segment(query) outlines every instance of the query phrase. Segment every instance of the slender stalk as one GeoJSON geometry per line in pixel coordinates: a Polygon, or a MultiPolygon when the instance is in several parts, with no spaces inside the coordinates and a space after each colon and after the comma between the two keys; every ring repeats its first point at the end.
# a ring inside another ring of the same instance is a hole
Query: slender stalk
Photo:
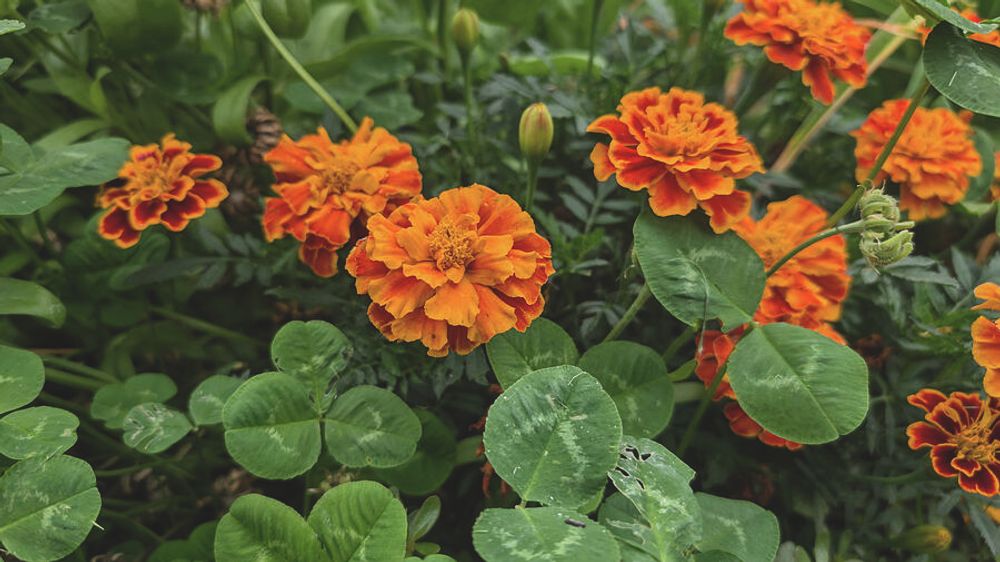
{"type": "Polygon", "coordinates": [[[702,396],[694,415],[688,425],[676,452],[677,456],[681,457],[689,446],[705,413],[725,375],[726,371],[726,365],[720,365],[711,383],[702,396]]]}
{"type": "Polygon", "coordinates": [[[466,121],[467,135],[472,146],[473,154],[477,154],[477,147],[478,141],[475,127],[476,125],[476,115],[475,106],[472,88],[472,74],[471,53],[462,53],[460,58],[463,71],[464,99],[466,108],[466,121]]]}
{"type": "Polygon", "coordinates": [[[357,131],[358,126],[343,108],[312,76],[285,46],[270,27],[253,2],[245,2],[246,6],[253,16],[264,34],[278,52],[285,60],[293,70],[334,113],[349,130],[353,133],[357,131]]]}
{"type": "Polygon", "coordinates": [[[827,221],[827,226],[832,226],[836,224],[854,208],[868,186],[874,182],[901,137],[917,108],[930,87],[929,81],[924,77],[921,85],[917,90],[910,103],[888,142],[882,149],[864,181],[854,191],[844,203],[827,221]]]}
{"type": "Polygon", "coordinates": [[[45,377],[46,381],[51,381],[62,385],[85,390],[96,390],[101,388],[107,384],[107,383],[64,372],[53,368],[45,368],[45,377]]]}
{"type": "Polygon", "coordinates": [[[53,257],[56,253],[47,234],[47,230],[42,219],[40,212],[36,210],[33,214],[33,217],[35,225],[47,254],[53,257]]]}
{"type": "Polygon", "coordinates": [[[49,355],[41,355],[43,362],[60,369],[64,369],[75,372],[78,374],[87,375],[93,378],[110,383],[115,383],[120,381],[109,373],[71,360],[49,355]]]}
{"type": "Polygon", "coordinates": [[[161,307],[152,307],[151,311],[163,317],[177,322],[204,333],[235,341],[247,343],[257,346],[265,346],[262,342],[238,332],[195,318],[161,307]]]}
{"type": "Polygon", "coordinates": [[[688,326],[685,331],[672,341],[662,355],[664,363],[669,363],[673,358],[682,346],[689,342],[694,337],[698,330],[698,328],[694,326],[688,326]]]}
{"type": "Polygon", "coordinates": [[[652,294],[647,284],[644,284],[639,293],[621,318],[602,341],[602,342],[614,341],[634,319],[639,311],[652,295],[652,294]]]}
{"type": "Polygon", "coordinates": [[[147,468],[155,467],[169,461],[165,459],[157,459],[157,460],[132,466],[115,469],[99,470],[95,469],[94,472],[98,478],[111,478],[131,474],[147,468]]]}
{"type": "Polygon", "coordinates": [[[440,55],[442,74],[446,79],[450,72],[450,53],[448,41],[448,24],[449,6],[450,0],[439,0],[438,5],[437,38],[440,55]]]}
{"type": "Polygon", "coordinates": [[[767,270],[767,277],[771,276],[796,255],[800,252],[812,245],[822,240],[839,234],[859,232],[863,228],[864,222],[859,220],[842,226],[837,226],[821,232],[801,243],[792,249],[767,270]]]}
{"type": "Polygon", "coordinates": [[[589,85],[592,79],[593,67],[596,45],[597,30],[604,2],[604,0],[593,0],[590,31],[589,42],[588,44],[589,48],[588,59],[585,78],[586,83],[589,85]]]}
{"type": "Polygon", "coordinates": [[[531,212],[534,198],[537,186],[537,180],[539,164],[536,158],[526,158],[527,180],[527,186],[525,198],[525,211],[531,212]]]}

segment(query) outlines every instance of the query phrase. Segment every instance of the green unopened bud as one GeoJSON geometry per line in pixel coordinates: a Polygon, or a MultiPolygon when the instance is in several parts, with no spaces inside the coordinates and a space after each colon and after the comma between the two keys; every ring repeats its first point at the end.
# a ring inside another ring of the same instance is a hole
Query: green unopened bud
{"type": "Polygon", "coordinates": [[[476,47],[479,37],[479,19],[477,13],[473,10],[467,8],[463,8],[457,11],[452,21],[452,37],[458,49],[463,53],[468,54],[476,47]]]}
{"type": "Polygon", "coordinates": [[[918,554],[932,554],[942,552],[948,549],[952,541],[952,535],[949,530],[942,526],[925,524],[914,527],[905,531],[893,539],[893,543],[899,548],[918,554]]]}
{"type": "Polygon", "coordinates": [[[877,269],[887,266],[902,260],[911,254],[914,248],[912,241],[913,233],[908,231],[902,231],[885,240],[881,240],[881,235],[874,233],[863,233],[859,247],[861,252],[871,266],[877,269]]]}
{"type": "Polygon", "coordinates": [[[896,199],[884,193],[883,189],[868,189],[862,196],[858,203],[862,218],[867,218],[874,215],[880,215],[892,221],[898,221],[900,215],[896,199]]]}
{"type": "Polygon", "coordinates": [[[524,157],[530,160],[539,161],[545,157],[549,151],[553,142],[554,128],[552,117],[546,105],[542,103],[535,103],[526,108],[522,114],[519,127],[519,140],[521,151],[524,157]]]}

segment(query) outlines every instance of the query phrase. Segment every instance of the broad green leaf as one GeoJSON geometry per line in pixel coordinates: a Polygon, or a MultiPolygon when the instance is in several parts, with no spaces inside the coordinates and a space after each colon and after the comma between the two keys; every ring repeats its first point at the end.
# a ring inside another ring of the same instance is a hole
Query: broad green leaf
{"type": "Polygon", "coordinates": [[[273,479],[288,479],[304,473],[317,462],[321,449],[320,427],[317,413],[305,387],[291,375],[280,373],[267,373],[253,377],[241,385],[228,399],[223,410],[226,447],[232,457],[242,466],[259,477],[273,479]]]}
{"type": "Polygon", "coordinates": [[[0,57],[0,76],[3,76],[13,63],[13,59],[6,57],[0,57]]]}
{"type": "Polygon", "coordinates": [[[486,350],[489,361],[502,387],[507,388],[524,375],[543,368],[575,364],[579,356],[576,346],[571,337],[557,324],[545,318],[537,318],[524,333],[512,330],[497,335],[487,343],[486,350]]]}
{"type": "Polygon", "coordinates": [[[124,434],[123,439],[126,445],[148,454],[156,454],[164,451],[184,437],[192,429],[192,425],[184,414],[174,409],[159,403],[151,402],[138,405],[129,410],[123,421],[124,434]]]}
{"type": "Polygon", "coordinates": [[[53,327],[61,327],[65,319],[66,310],[61,301],[47,289],[36,283],[10,278],[0,278],[0,315],[27,315],[37,317],[45,320],[53,327]]]}
{"type": "Polygon", "coordinates": [[[34,155],[30,145],[14,130],[4,125],[0,124],[0,150],[0,168],[5,168],[11,171],[19,170],[34,161],[34,155]]]}
{"type": "Polygon", "coordinates": [[[256,494],[240,496],[232,505],[228,514],[221,519],[216,530],[214,554],[217,562],[300,562],[311,561],[324,562],[330,560],[312,529],[296,511],[279,501],[256,494]]]}
{"type": "Polygon", "coordinates": [[[332,562],[401,562],[405,555],[407,519],[405,509],[387,488],[375,482],[367,481],[358,481],[339,485],[326,492],[318,501],[307,518],[308,523],[319,537],[320,541],[327,551],[332,562]]]}
{"type": "Polygon", "coordinates": [[[0,19],[0,36],[13,32],[21,30],[25,28],[25,24],[21,21],[8,19],[0,19]]]}
{"type": "Polygon", "coordinates": [[[89,534],[101,509],[101,498],[96,486],[96,478],[90,466],[82,460],[66,456],[58,456],[47,460],[39,457],[18,462],[0,478],[0,545],[16,557],[29,562],[61,559],[75,550],[89,534]]]}
{"type": "MultiPolygon", "coordinates": [[[[47,205],[67,188],[102,184],[117,177],[118,171],[127,158],[129,143],[125,139],[109,138],[80,143],[33,155],[31,159],[21,162],[6,175],[0,175],[0,215],[27,215],[47,205]]],[[[5,146],[12,131],[0,124],[3,135],[5,146]]],[[[11,159],[5,148],[0,164],[7,165],[11,159]]]]}
{"type": "Polygon", "coordinates": [[[555,507],[536,507],[538,508],[487,509],[478,518],[473,529],[473,541],[476,552],[487,562],[541,561],[552,562],[607,562],[620,560],[620,550],[612,535],[599,524],[574,511],[555,507]]]}
{"type": "Polygon", "coordinates": [[[524,500],[573,508],[577,508],[592,498],[606,483],[606,474],[615,464],[622,435],[621,422],[613,400],[601,387],[597,379],[575,367],[561,366],[536,371],[521,378],[500,395],[489,411],[484,436],[486,454],[497,474],[513,487],[524,500]]]}
{"type": "Polygon", "coordinates": [[[378,468],[394,467],[406,462],[414,453],[421,435],[420,419],[400,398],[387,390],[371,386],[359,386],[349,390],[337,398],[330,410],[326,413],[324,426],[325,440],[330,455],[342,464],[351,467],[372,466],[378,468]]]}
{"type": "Polygon", "coordinates": [[[28,20],[31,25],[52,34],[63,34],[69,32],[85,23],[91,16],[91,12],[85,0],[65,0],[58,2],[46,3],[31,11],[28,20]]]}
{"type": "Polygon", "coordinates": [[[15,348],[0,345],[0,413],[16,409],[28,404],[36,398],[41,391],[44,384],[44,366],[40,358],[32,352],[15,348]]]}
{"type": "Polygon", "coordinates": [[[946,2],[938,0],[905,0],[903,4],[911,3],[916,5],[917,10],[921,12],[925,11],[930,13],[929,19],[933,21],[941,20],[970,33],[975,33],[988,34],[998,27],[994,24],[986,24],[971,21],[949,7],[946,2]]]}
{"type": "Polygon", "coordinates": [[[397,488],[403,493],[416,496],[424,496],[437,490],[447,479],[455,465],[456,443],[454,432],[450,429],[436,416],[425,410],[416,410],[416,414],[421,423],[422,429],[415,453],[409,460],[399,466],[377,470],[376,473],[380,479],[397,488]]]}
{"type": "Polygon", "coordinates": [[[202,426],[222,423],[222,413],[224,405],[228,399],[243,382],[238,378],[222,375],[213,375],[201,382],[192,393],[189,399],[189,413],[196,424],[202,426]]]}
{"type": "Polygon", "coordinates": [[[632,342],[622,341],[612,341],[597,345],[584,353],[579,362],[580,368],[594,376],[614,401],[622,421],[623,432],[629,435],[651,438],[662,432],[669,422],[673,409],[673,384],[668,376],[667,369],[660,354],[649,348],[632,342]]]}
{"type": "Polygon", "coordinates": [[[832,441],[860,426],[868,410],[868,371],[864,360],[853,350],[811,330],[787,324],[778,323],[758,326],[740,340],[729,360],[727,373],[732,387],[742,407],[750,417],[769,431],[785,439],[806,444],[818,444],[832,441]]]}
{"type": "Polygon", "coordinates": [[[121,429],[125,417],[132,408],[140,404],[155,402],[162,403],[173,397],[177,392],[177,387],[171,378],[163,374],[153,373],[137,374],[121,383],[107,385],[99,389],[96,393],[90,409],[91,416],[96,419],[104,421],[107,427],[113,429],[121,429]]]}
{"type": "Polygon", "coordinates": [[[719,318],[727,331],[751,320],[763,292],[765,277],[763,263],[753,249],[735,233],[715,234],[698,216],[657,218],[647,207],[640,215],[634,226],[635,251],[647,283],[653,295],[671,314],[690,326],[698,326],[703,320],[719,318]]]}
{"type": "Polygon", "coordinates": [[[982,201],[989,192],[995,177],[995,157],[994,144],[989,134],[982,129],[976,128],[974,140],[976,149],[980,156],[982,167],[980,175],[971,179],[969,188],[963,201],[965,203],[982,201]]]}
{"type": "Polygon", "coordinates": [[[218,136],[225,141],[235,145],[248,145],[253,141],[247,130],[247,119],[250,97],[256,87],[267,78],[262,75],[251,75],[236,82],[223,92],[213,106],[212,113],[212,120],[213,126],[218,136]]]}
{"type": "Polygon", "coordinates": [[[13,412],[0,419],[0,454],[12,459],[21,460],[33,457],[51,457],[62,454],[77,442],[76,430],[79,425],[78,417],[65,410],[46,406],[39,406],[13,412]]]}
{"type": "Polygon", "coordinates": [[[722,551],[735,556],[738,560],[770,562],[774,560],[779,544],[780,537],[777,519],[773,513],[751,502],[723,498],[699,492],[696,497],[701,510],[703,525],[703,535],[697,546],[700,551],[722,551]]]}
{"type": "Polygon", "coordinates": [[[923,64],[929,81],[939,92],[958,105],[978,113],[1000,118],[1000,48],[969,39],[957,28],[943,21],[935,27],[927,38],[923,53],[923,64]]]}
{"type": "Polygon", "coordinates": [[[211,562],[215,561],[214,552],[215,535],[218,521],[211,522],[202,524],[195,528],[187,539],[166,541],[158,546],[145,562],[211,562]]]}
{"type": "Polygon", "coordinates": [[[636,536],[649,537],[642,549],[663,561],[683,560],[683,552],[702,537],[702,525],[698,504],[689,484],[695,475],[694,471],[663,446],[651,440],[626,436],[623,440],[617,465],[608,475],[618,490],[633,503],[639,513],[648,524],[649,530],[642,529],[636,536]]]}
{"type": "Polygon", "coordinates": [[[656,556],[656,548],[649,525],[630,500],[620,493],[616,492],[603,501],[599,512],[598,520],[618,541],[622,554],[622,562],[661,562],[656,556]]]}
{"type": "Polygon", "coordinates": [[[429,496],[424,501],[420,508],[408,514],[407,519],[407,542],[411,546],[418,541],[430,531],[438,520],[441,510],[441,502],[439,496],[429,496]]]}
{"type": "Polygon", "coordinates": [[[271,345],[271,354],[272,360],[279,371],[295,376],[310,388],[319,387],[324,390],[330,380],[345,369],[353,352],[353,348],[349,340],[338,328],[324,321],[315,320],[310,322],[294,321],[282,327],[275,336],[271,345]]]}

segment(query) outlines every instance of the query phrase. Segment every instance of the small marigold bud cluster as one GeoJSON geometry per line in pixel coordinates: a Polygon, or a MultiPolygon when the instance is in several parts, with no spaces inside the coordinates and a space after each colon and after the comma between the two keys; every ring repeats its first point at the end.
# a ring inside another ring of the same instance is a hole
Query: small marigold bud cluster
{"type": "Polygon", "coordinates": [[[859,248],[871,266],[877,268],[888,266],[903,259],[912,253],[914,246],[912,242],[913,233],[908,230],[915,224],[911,221],[900,221],[901,216],[896,199],[884,193],[883,188],[866,190],[859,202],[863,226],[859,248]]]}

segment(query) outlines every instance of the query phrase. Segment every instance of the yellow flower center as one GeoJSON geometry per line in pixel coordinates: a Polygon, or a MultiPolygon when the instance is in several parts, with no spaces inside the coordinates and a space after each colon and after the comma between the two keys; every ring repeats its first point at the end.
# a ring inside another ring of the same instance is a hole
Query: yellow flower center
{"type": "Polygon", "coordinates": [[[994,440],[990,438],[994,423],[994,415],[987,404],[983,404],[979,418],[961,432],[954,436],[952,440],[958,447],[958,457],[971,459],[981,464],[985,464],[995,462],[998,450],[1000,446],[1000,441],[994,440]]]}
{"type": "Polygon", "coordinates": [[[470,215],[462,215],[456,219],[450,216],[444,217],[438,224],[429,236],[429,248],[439,268],[443,271],[455,266],[463,266],[469,263],[474,257],[473,245],[477,237],[475,227],[475,218],[470,215]]]}
{"type": "Polygon", "coordinates": [[[356,163],[352,161],[339,158],[333,158],[324,163],[319,173],[323,187],[327,189],[329,194],[340,194],[349,190],[357,173],[360,171],[360,166],[356,163]]]}
{"type": "Polygon", "coordinates": [[[168,164],[157,164],[151,161],[149,164],[139,167],[135,170],[135,175],[131,181],[140,200],[148,201],[159,198],[164,193],[169,192],[172,188],[174,179],[170,172],[168,164]]]}

